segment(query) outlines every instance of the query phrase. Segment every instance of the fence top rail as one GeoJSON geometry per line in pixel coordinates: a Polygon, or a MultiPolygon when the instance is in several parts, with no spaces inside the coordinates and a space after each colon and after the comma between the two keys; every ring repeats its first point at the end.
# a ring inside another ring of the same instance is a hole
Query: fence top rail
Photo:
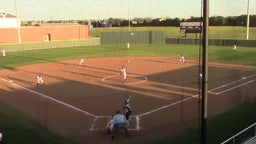
{"type": "Polygon", "coordinates": [[[242,133],[251,128],[255,126],[256,126],[256,123],[252,124],[252,125],[248,127],[236,134],[225,141],[220,144],[225,144],[227,142],[231,140],[242,133]]]}
{"type": "Polygon", "coordinates": [[[250,140],[245,143],[246,144],[255,144],[256,142],[256,136],[254,136],[254,137],[250,139],[250,140]]]}

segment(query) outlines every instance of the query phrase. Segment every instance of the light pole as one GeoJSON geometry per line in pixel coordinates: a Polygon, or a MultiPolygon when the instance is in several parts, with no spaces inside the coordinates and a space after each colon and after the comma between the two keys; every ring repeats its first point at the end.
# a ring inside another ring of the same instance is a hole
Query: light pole
{"type": "Polygon", "coordinates": [[[17,4],[16,0],[14,0],[15,7],[16,17],[17,31],[18,39],[18,43],[21,43],[21,38],[20,29],[20,25],[18,15],[17,4]]]}
{"type": "Polygon", "coordinates": [[[130,20],[131,22],[130,17],[130,3],[128,3],[128,29],[130,33],[130,20]]]}
{"type": "Polygon", "coordinates": [[[249,31],[250,17],[250,0],[248,0],[247,7],[247,27],[246,38],[248,41],[249,37],[249,31]]]}

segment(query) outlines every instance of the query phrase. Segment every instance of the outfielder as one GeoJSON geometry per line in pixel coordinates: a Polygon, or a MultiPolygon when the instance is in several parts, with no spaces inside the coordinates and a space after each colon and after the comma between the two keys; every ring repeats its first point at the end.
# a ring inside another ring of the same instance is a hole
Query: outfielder
{"type": "Polygon", "coordinates": [[[6,56],[6,52],[3,48],[2,50],[2,56],[5,57],[6,56]]]}

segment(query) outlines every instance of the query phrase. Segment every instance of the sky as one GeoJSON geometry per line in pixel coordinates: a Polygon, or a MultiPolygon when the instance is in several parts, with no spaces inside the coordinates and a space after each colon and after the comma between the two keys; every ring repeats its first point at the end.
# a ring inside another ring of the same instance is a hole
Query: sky
{"type": "MultiPolygon", "coordinates": [[[[145,18],[149,17],[154,18],[168,17],[173,18],[177,17],[180,18],[188,18],[192,16],[197,17],[201,17],[201,0],[4,0],[0,0],[0,12],[6,12],[11,14],[16,15],[15,6],[15,1],[16,1],[17,11],[21,21],[32,20],[80,20],[99,19],[118,18],[131,19],[136,17],[145,18]]],[[[209,16],[236,16],[243,15],[247,14],[247,4],[248,0],[209,0],[209,16]]],[[[250,0],[250,14],[256,15],[256,0],[250,0]]]]}

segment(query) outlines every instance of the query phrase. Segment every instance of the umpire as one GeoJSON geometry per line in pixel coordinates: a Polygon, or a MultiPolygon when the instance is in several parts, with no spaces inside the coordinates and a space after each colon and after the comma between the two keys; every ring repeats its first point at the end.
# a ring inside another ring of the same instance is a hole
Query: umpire
{"type": "Polygon", "coordinates": [[[112,120],[113,122],[114,127],[111,133],[112,134],[111,139],[114,139],[116,134],[118,130],[124,129],[125,131],[126,136],[128,137],[130,136],[128,131],[126,118],[125,116],[121,114],[119,110],[117,110],[115,115],[114,115],[112,120]]]}

